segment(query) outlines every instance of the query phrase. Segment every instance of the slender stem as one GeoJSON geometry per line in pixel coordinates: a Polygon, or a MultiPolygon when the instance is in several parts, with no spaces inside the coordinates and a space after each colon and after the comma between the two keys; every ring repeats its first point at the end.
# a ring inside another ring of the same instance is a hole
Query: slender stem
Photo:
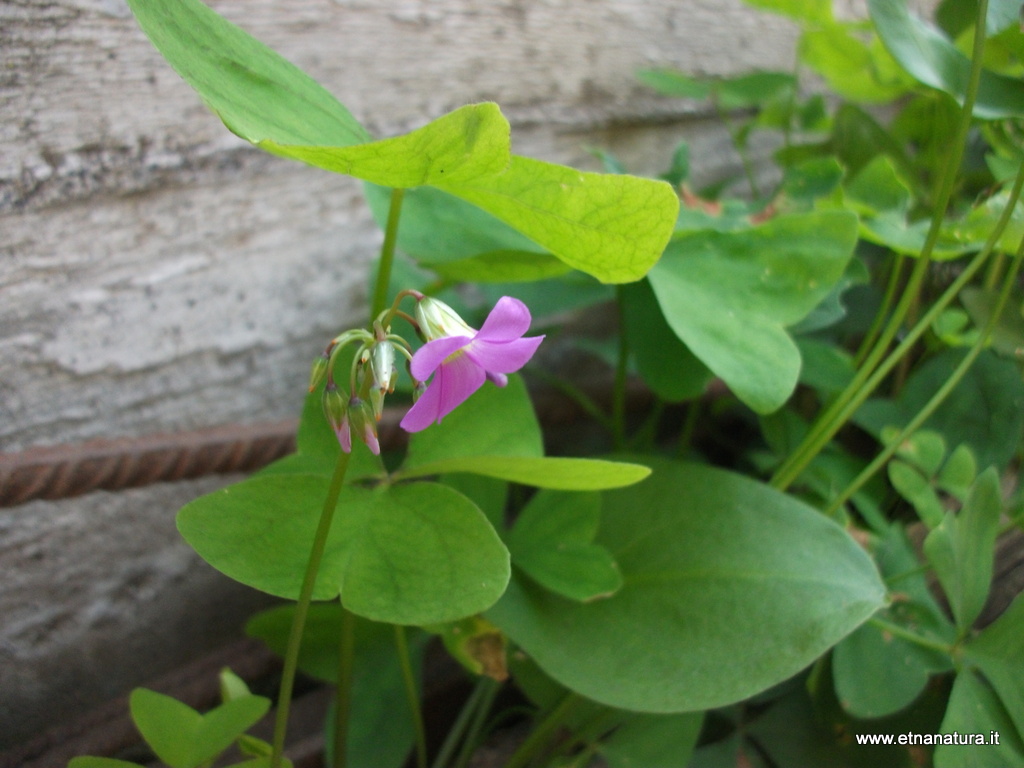
{"type": "Polygon", "coordinates": [[[616,450],[622,450],[625,445],[625,414],[629,348],[626,330],[624,305],[625,299],[624,289],[617,285],[616,292],[617,304],[619,315],[619,336],[618,357],[615,375],[612,412],[614,443],[616,450]]]}
{"type": "Polygon", "coordinates": [[[394,188],[391,192],[390,206],[386,225],[384,241],[382,245],[374,294],[371,309],[371,319],[377,318],[387,307],[387,297],[397,240],[398,227],[405,190],[400,188],[394,188]]]}
{"type": "Polygon", "coordinates": [[[412,664],[406,635],[405,626],[394,624],[396,646],[408,703],[414,727],[416,747],[417,768],[428,768],[425,730],[420,703],[418,686],[412,664]]]}
{"type": "Polygon", "coordinates": [[[919,646],[945,654],[952,654],[953,646],[942,642],[921,636],[897,624],[876,617],[869,618],[868,622],[883,631],[919,646]]]}
{"type": "Polygon", "coordinates": [[[491,677],[483,676],[485,682],[483,693],[474,713],[458,756],[452,768],[464,768],[468,765],[479,742],[487,716],[490,711],[496,696],[500,688],[500,684],[491,677]]]}
{"type": "Polygon", "coordinates": [[[570,692],[561,701],[537,726],[523,742],[505,764],[504,768],[524,768],[534,756],[535,752],[544,746],[553,734],[562,724],[569,713],[583,698],[578,694],[570,692]]]}
{"type": "Polygon", "coordinates": [[[889,316],[897,294],[906,258],[905,254],[898,254],[891,263],[890,270],[885,293],[881,304],[855,355],[854,362],[855,368],[859,368],[873,347],[879,335],[886,320],[889,316]]]}
{"type": "Polygon", "coordinates": [[[684,458],[689,451],[702,408],[702,402],[700,397],[693,399],[687,406],[684,422],[681,431],[677,451],[678,458],[684,458]]]}
{"type": "MultiPolygon", "coordinates": [[[[902,326],[923,284],[951,197],[964,151],[979,85],[985,39],[985,22],[988,0],[979,0],[976,31],[972,56],[972,67],[955,140],[941,182],[930,226],[925,242],[898,303],[872,350],[851,382],[831,406],[820,416],[800,446],[780,468],[772,479],[772,486],[781,489],[788,487],[846,421],[849,403],[861,395],[867,397],[866,384],[884,357],[889,346],[902,326]]],[[[904,355],[910,349],[900,345],[904,355]]]]}
{"type": "Polygon", "coordinates": [[[302,637],[308,612],[328,535],[351,455],[342,451],[339,455],[335,470],[331,480],[311,549],[293,618],[285,655],[272,745],[271,768],[281,768],[289,712],[302,637]]]}
{"type": "Polygon", "coordinates": [[[448,764],[475,714],[489,682],[493,685],[494,679],[480,675],[469,697],[463,705],[455,722],[447,734],[445,739],[432,764],[432,768],[445,768],[448,764]]]}
{"type": "Polygon", "coordinates": [[[352,709],[352,687],[355,645],[355,633],[356,617],[346,609],[342,608],[342,622],[339,646],[339,671],[335,693],[334,768],[343,768],[347,765],[349,721],[352,709]]]}
{"type": "Polygon", "coordinates": [[[860,387],[842,404],[834,403],[819,420],[828,419],[828,428],[819,430],[814,436],[808,435],[786,464],[778,470],[772,480],[772,486],[783,490],[790,484],[877,387],[893,367],[910,349],[981,268],[1008,224],[1024,185],[1024,163],[1019,169],[1005,208],[984,247],[974,258],[890,355],[860,387]]]}
{"type": "Polygon", "coordinates": [[[545,371],[542,367],[530,368],[531,375],[560,391],[579,405],[582,410],[590,417],[611,433],[615,434],[615,426],[612,418],[590,397],[583,390],[562,378],[545,371]]]}
{"type": "Polygon", "coordinates": [[[944,384],[937,390],[926,404],[904,428],[896,438],[866,467],[830,505],[825,514],[829,515],[836,511],[880,469],[884,466],[906,440],[928,419],[966,375],[974,361],[985,347],[1006,305],[1020,269],[1024,253],[1024,241],[1023,239],[1005,278],[1000,295],[978,338],[944,384]]]}

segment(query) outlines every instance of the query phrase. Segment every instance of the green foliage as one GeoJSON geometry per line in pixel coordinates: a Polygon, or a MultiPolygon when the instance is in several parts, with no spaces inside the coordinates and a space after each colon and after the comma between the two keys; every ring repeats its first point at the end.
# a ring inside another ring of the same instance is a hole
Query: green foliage
{"type": "Polygon", "coordinates": [[[998,475],[993,467],[979,477],[972,488],[959,515],[947,512],[941,523],[930,532],[924,543],[925,552],[949,600],[956,623],[962,634],[966,634],[980,613],[988,596],[992,575],[994,546],[1000,513],[1002,509],[998,475]]]}
{"type": "Polygon", "coordinates": [[[800,321],[822,301],[842,275],[855,243],[856,218],[845,212],[824,212],[782,216],[755,227],[729,232],[706,230],[688,232],[675,236],[662,259],[650,272],[649,280],[665,318],[674,332],[712,372],[721,377],[739,398],[757,412],[766,413],[778,409],[794,391],[800,368],[800,353],[785,328],[800,321]]]}
{"type": "Polygon", "coordinates": [[[794,674],[851,631],[882,605],[885,591],[870,559],[838,526],[792,498],[743,477],[701,465],[679,464],[658,460],[651,478],[632,489],[604,493],[601,526],[595,542],[607,548],[622,570],[623,586],[613,597],[584,604],[559,596],[516,576],[500,602],[486,614],[555,679],[590,698],[614,707],[647,712],[689,711],[732,703],[794,674]]]}
{"type": "MultiPolygon", "coordinates": [[[[376,488],[349,486],[343,488],[313,598],[327,600],[339,594],[350,611],[371,620],[413,625],[451,620],[487,609],[502,593],[509,578],[508,553],[479,509],[468,499],[446,486],[427,482],[407,485],[383,485],[376,488]]],[[[177,524],[183,536],[208,563],[240,582],[278,596],[296,599],[328,484],[320,477],[296,475],[254,478],[192,502],[180,511],[177,524]]]]}
{"type": "Polygon", "coordinates": [[[131,692],[130,703],[132,717],[141,734],[159,758],[173,768],[196,768],[206,763],[221,753],[268,711],[271,702],[263,697],[245,696],[225,703],[205,714],[200,714],[182,702],[150,690],[140,688],[131,692]]]}
{"type": "Polygon", "coordinates": [[[600,521],[600,496],[596,494],[574,494],[540,493],[523,509],[508,537],[508,544],[514,563],[532,579],[549,590],[568,598],[584,602],[611,596],[621,588],[623,581],[617,564],[606,547],[594,543],[600,521]]]}
{"type": "MultiPolygon", "coordinates": [[[[975,628],[989,595],[1002,500],[1000,473],[1019,460],[1024,404],[1020,361],[1024,340],[1014,254],[1024,235],[1024,207],[1008,184],[1022,162],[1024,42],[1017,0],[990,0],[984,20],[976,3],[940,2],[934,25],[912,15],[904,0],[870,0],[868,20],[837,20],[829,0],[747,0],[800,25],[796,72],[751,71],[724,77],[697,77],[666,69],[641,71],[639,80],[669,98],[710,100],[743,163],[747,185],[738,192],[731,180],[697,194],[688,185],[693,158],[680,142],[659,181],[630,176],[611,152],[591,148],[608,173],[591,173],[510,154],[510,126],[495,103],[465,105],[403,135],[375,140],[339,101],[295,67],[196,0],[128,0],[145,34],[229,129],[266,152],[363,180],[368,206],[401,256],[384,248],[371,295],[442,295],[479,327],[471,313],[508,295],[523,299],[552,345],[586,346],[562,335],[566,313],[615,301],[620,334],[588,346],[617,369],[611,407],[562,384],[608,431],[625,458],[549,455],[523,377],[484,386],[441,420],[380,459],[359,445],[347,460],[323,414],[320,388],[305,398],[295,452],[244,481],[189,503],[177,517],[180,533],[211,566],[253,588],[299,602],[258,615],[247,628],[309,676],[337,684],[339,712],[350,711],[344,762],[397,767],[420,737],[415,718],[400,717],[417,698],[426,631],[396,632],[390,624],[426,627],[472,673],[502,678],[507,656],[515,681],[543,716],[510,765],[558,765],[599,755],[612,767],[703,766],[911,765],[905,747],[859,747],[849,735],[881,731],[1001,733],[999,746],[935,748],[935,766],[1010,765],[1024,761],[1024,602],[1019,598],[989,627],[975,628]],[[656,404],[640,427],[626,418],[625,379],[635,368],[656,404]],[[778,170],[768,189],[749,153],[754,132],[772,133],[778,170]],[[909,541],[907,503],[925,525],[924,562],[909,541]],[[805,70],[819,75],[833,93],[806,92],[805,70]],[[319,569],[305,581],[314,541],[325,545],[319,569]],[[663,404],[689,401],[683,425],[663,404]],[[699,403],[715,381],[729,393],[699,403]],[[665,457],[666,449],[696,459],[686,464],[665,457]],[[937,406],[931,399],[952,380],[955,385],[937,406]],[[937,582],[952,621],[928,585],[937,582]],[[986,50],[970,54],[977,29],[986,50]],[[401,226],[390,219],[400,198],[401,226]]],[[[253,768],[280,763],[280,748],[244,733],[268,706],[227,670],[220,677],[224,703],[205,715],[150,690],[132,694],[132,715],[155,753],[172,768],[200,767],[234,742],[253,768]]],[[[478,685],[453,733],[464,765],[489,715],[493,693],[478,685]]],[[[379,344],[387,324],[404,319],[398,303],[358,332],[379,344]]],[[[368,361],[349,348],[334,361],[335,369],[365,371],[368,361]]],[[[83,756],[71,768],[115,768],[133,763],[83,756]]],[[[413,391],[406,376],[395,398],[413,391]]]]}
{"type": "MultiPolygon", "coordinates": [[[[349,724],[348,755],[351,765],[371,765],[380,768],[399,768],[414,740],[413,724],[409,718],[395,715],[406,707],[402,677],[392,627],[358,618],[355,625],[352,702],[352,714],[349,724]]],[[[342,621],[342,606],[337,602],[311,605],[298,659],[300,669],[309,676],[331,683],[338,679],[339,667],[338,647],[342,621]]],[[[246,634],[261,640],[277,653],[284,655],[295,608],[289,604],[254,615],[246,625],[246,634]]],[[[414,674],[419,678],[423,654],[429,635],[417,631],[410,641],[414,674]]]]}

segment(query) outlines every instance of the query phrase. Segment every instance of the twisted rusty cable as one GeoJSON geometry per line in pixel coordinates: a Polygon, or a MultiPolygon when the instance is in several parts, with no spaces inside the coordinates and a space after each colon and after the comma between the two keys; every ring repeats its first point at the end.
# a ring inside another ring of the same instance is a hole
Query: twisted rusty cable
{"type": "MultiPolygon", "coordinates": [[[[39,499],[52,500],[69,498],[97,490],[118,490],[219,474],[254,471],[294,450],[297,421],[287,420],[253,425],[229,425],[178,433],[94,441],[29,449],[16,453],[0,453],[0,509],[39,499]]],[[[578,405],[554,391],[535,392],[534,405],[541,423],[549,426],[573,423],[585,415],[578,405]]],[[[397,426],[405,408],[386,408],[379,426],[380,445],[387,450],[401,447],[408,436],[397,426]]],[[[630,409],[649,404],[649,393],[634,385],[630,390],[630,409]]],[[[598,387],[597,398],[603,401],[607,399],[607,387],[598,387]]]]}

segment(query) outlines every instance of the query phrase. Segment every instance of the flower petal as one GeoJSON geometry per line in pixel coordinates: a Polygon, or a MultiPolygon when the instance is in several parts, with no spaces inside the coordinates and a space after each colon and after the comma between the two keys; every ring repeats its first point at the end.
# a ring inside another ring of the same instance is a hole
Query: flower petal
{"type": "Polygon", "coordinates": [[[408,432],[418,432],[439,421],[481,387],[486,379],[485,371],[466,356],[462,355],[440,366],[427,388],[402,419],[400,426],[408,432]]]}
{"type": "Polygon", "coordinates": [[[531,321],[531,314],[525,304],[519,300],[511,297],[505,296],[499,300],[474,338],[482,340],[497,342],[505,342],[514,340],[523,336],[529,329],[531,321]]]}
{"type": "Polygon", "coordinates": [[[441,388],[435,380],[419,397],[400,421],[400,427],[406,431],[412,433],[422,431],[439,419],[439,409],[441,388]]]}
{"type": "Polygon", "coordinates": [[[410,368],[413,377],[420,381],[426,381],[448,356],[469,344],[472,339],[462,336],[440,338],[429,342],[419,349],[413,356],[410,368]]]}
{"type": "Polygon", "coordinates": [[[442,418],[467,399],[482,386],[486,378],[485,371],[466,355],[460,355],[454,359],[441,365],[436,374],[431,386],[441,385],[440,402],[438,409],[437,421],[440,422],[442,418]]]}
{"type": "Polygon", "coordinates": [[[513,373],[523,367],[533,355],[545,337],[541,335],[536,337],[528,337],[502,343],[476,339],[466,347],[464,356],[470,358],[488,372],[504,374],[513,373]]]}

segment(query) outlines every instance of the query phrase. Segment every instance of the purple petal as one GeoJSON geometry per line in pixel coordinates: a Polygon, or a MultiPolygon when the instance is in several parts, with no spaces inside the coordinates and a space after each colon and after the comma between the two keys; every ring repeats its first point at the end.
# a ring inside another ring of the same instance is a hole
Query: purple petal
{"type": "Polygon", "coordinates": [[[531,315],[525,304],[517,299],[505,296],[500,299],[490,313],[474,339],[496,342],[508,342],[522,337],[529,329],[531,321],[531,315]]]}
{"type": "Polygon", "coordinates": [[[406,431],[412,433],[422,431],[439,419],[439,409],[441,388],[436,378],[419,397],[402,419],[399,426],[406,431]]]}
{"type": "Polygon", "coordinates": [[[351,434],[348,414],[346,413],[341,423],[336,431],[336,435],[339,441],[342,450],[346,453],[351,453],[352,444],[351,443],[351,434]]]}
{"type": "Polygon", "coordinates": [[[364,426],[363,435],[363,441],[369,448],[373,454],[380,455],[380,446],[377,434],[370,423],[368,423],[364,426]]]}
{"type": "Polygon", "coordinates": [[[470,338],[462,336],[440,338],[429,342],[419,349],[413,356],[410,368],[413,377],[420,381],[426,381],[430,376],[444,361],[447,357],[471,342],[470,338]]]}
{"type": "Polygon", "coordinates": [[[517,371],[525,365],[533,355],[545,337],[541,336],[523,338],[503,343],[475,340],[466,348],[465,356],[470,358],[485,370],[492,373],[508,374],[517,371]]]}
{"type": "Polygon", "coordinates": [[[441,384],[440,401],[437,418],[438,423],[446,415],[467,399],[482,386],[486,378],[484,369],[475,363],[467,355],[460,355],[454,359],[441,365],[435,376],[433,386],[441,384]]]}

